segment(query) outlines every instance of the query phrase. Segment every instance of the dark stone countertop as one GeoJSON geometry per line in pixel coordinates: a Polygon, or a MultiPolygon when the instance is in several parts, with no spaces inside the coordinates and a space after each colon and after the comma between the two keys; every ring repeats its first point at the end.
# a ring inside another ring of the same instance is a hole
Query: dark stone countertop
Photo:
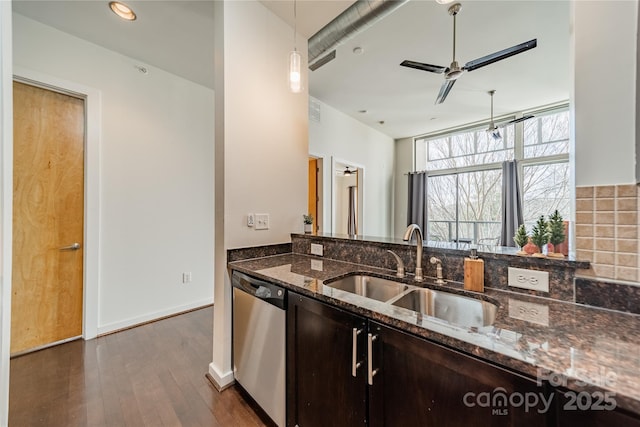
{"type": "MultiPolygon", "coordinates": [[[[363,272],[395,280],[394,271],[311,256],[289,253],[228,263],[230,268],[277,283],[288,289],[361,315],[526,375],[534,379],[550,379],[551,383],[577,391],[606,391],[615,393],[616,405],[640,415],[640,316],[496,289],[486,288],[483,294],[464,291],[460,283],[451,282],[445,285],[446,290],[466,294],[499,304],[495,321],[492,326],[476,328],[463,328],[414,312],[326,286],[324,282],[358,272],[363,272]],[[538,312],[537,320],[526,316],[529,310],[538,312]]],[[[411,277],[402,280],[408,284],[439,289],[435,284],[410,282],[411,277]]]]}

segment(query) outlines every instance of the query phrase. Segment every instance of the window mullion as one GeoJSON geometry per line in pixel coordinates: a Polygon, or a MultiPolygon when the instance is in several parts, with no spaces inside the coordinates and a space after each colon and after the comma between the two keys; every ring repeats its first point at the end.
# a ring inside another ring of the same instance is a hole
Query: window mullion
{"type": "Polygon", "coordinates": [[[520,160],[524,158],[524,122],[520,122],[515,124],[514,133],[514,160],[520,160]]]}

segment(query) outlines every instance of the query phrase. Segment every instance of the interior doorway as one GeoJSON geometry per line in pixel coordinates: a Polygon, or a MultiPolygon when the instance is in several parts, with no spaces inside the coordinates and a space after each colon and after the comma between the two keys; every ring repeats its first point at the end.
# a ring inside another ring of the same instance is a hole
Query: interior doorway
{"type": "Polygon", "coordinates": [[[12,356],[81,337],[83,333],[83,283],[85,139],[86,131],[85,102],[83,98],[33,85],[14,81],[14,93],[13,228],[11,350],[12,356]]]}
{"type": "Polygon", "coordinates": [[[364,188],[364,167],[348,161],[337,159],[333,159],[332,172],[332,233],[351,236],[364,234],[364,202],[363,198],[364,188]]]}
{"type": "Polygon", "coordinates": [[[308,173],[308,213],[312,215],[314,219],[313,228],[314,233],[319,233],[323,231],[324,218],[323,193],[323,158],[311,156],[308,159],[309,164],[308,173]]]}

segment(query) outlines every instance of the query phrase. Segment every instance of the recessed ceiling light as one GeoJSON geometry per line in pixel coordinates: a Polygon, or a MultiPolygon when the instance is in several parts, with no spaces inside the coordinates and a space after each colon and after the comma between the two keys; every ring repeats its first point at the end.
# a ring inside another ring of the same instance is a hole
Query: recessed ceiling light
{"type": "Polygon", "coordinates": [[[366,114],[368,111],[366,109],[362,109],[362,110],[357,111],[362,114],[366,114]]]}
{"type": "Polygon", "coordinates": [[[109,6],[114,13],[120,17],[126,20],[133,21],[137,19],[136,15],[130,7],[123,3],[115,1],[109,2],[109,6]]]}
{"type": "Polygon", "coordinates": [[[365,50],[361,47],[354,47],[352,51],[355,55],[361,55],[364,51],[365,50]]]}

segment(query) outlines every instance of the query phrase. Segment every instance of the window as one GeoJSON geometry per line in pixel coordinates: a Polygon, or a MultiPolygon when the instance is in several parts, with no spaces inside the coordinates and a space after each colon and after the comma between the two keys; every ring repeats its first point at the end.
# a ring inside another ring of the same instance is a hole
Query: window
{"type": "Polygon", "coordinates": [[[427,192],[427,204],[428,220],[426,233],[429,240],[437,240],[495,244],[500,235],[501,207],[502,161],[518,159],[520,181],[525,224],[529,230],[540,215],[549,215],[556,209],[567,219],[569,215],[569,144],[570,118],[566,106],[558,108],[528,112],[533,118],[500,129],[503,138],[495,140],[485,131],[487,124],[472,128],[464,128],[443,134],[415,138],[416,160],[416,170],[426,170],[428,175],[427,192]]]}

